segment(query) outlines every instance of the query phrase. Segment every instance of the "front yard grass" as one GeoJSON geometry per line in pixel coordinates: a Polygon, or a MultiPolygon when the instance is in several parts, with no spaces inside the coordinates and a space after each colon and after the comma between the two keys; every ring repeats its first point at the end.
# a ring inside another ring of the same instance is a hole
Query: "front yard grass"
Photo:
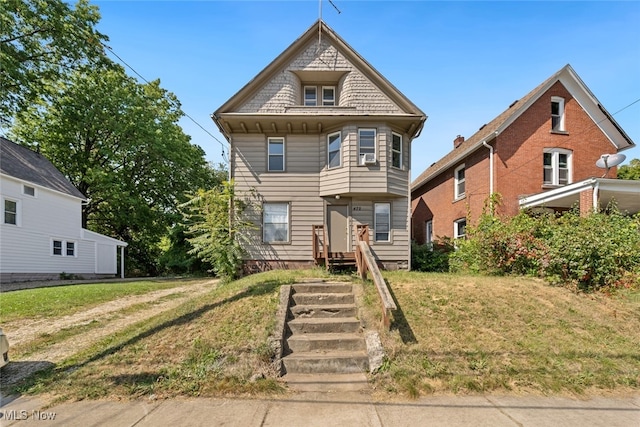
{"type": "MultiPolygon", "coordinates": [[[[479,392],[588,395],[615,392],[623,393],[640,389],[640,292],[636,290],[612,295],[575,293],[565,288],[550,286],[540,280],[516,277],[483,277],[405,272],[389,272],[384,274],[400,307],[391,331],[383,335],[383,344],[388,356],[378,373],[371,378],[380,394],[402,395],[414,397],[434,393],[475,393],[479,392]]],[[[367,304],[373,311],[379,309],[373,285],[365,287],[367,304]]]]}
{"type": "MultiPolygon", "coordinates": [[[[380,332],[387,357],[380,369],[369,377],[378,398],[385,399],[416,397],[431,394],[465,394],[478,393],[572,395],[582,396],[639,392],[640,381],[640,292],[634,291],[612,295],[575,293],[565,288],[550,286],[539,280],[513,277],[485,277],[407,272],[385,272],[399,307],[390,332],[380,332]]],[[[191,299],[175,309],[118,331],[20,386],[19,391],[26,393],[51,393],[61,399],[112,399],[189,397],[194,396],[264,396],[285,391],[271,364],[273,353],[268,341],[274,327],[280,287],[300,279],[318,276],[335,280],[354,280],[352,276],[330,276],[321,269],[301,271],[275,271],[253,275],[215,288],[203,295],[191,299]]],[[[369,329],[379,327],[379,302],[373,283],[365,282],[362,317],[369,329]]]]}

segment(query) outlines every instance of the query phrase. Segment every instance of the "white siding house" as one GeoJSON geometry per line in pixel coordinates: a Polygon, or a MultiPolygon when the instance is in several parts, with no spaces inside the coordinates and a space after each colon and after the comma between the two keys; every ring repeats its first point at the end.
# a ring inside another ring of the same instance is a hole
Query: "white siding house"
{"type": "Polygon", "coordinates": [[[410,196],[409,187],[411,141],[418,136],[427,116],[380,74],[320,19],[288,48],[211,116],[230,144],[230,173],[239,194],[251,192],[257,196],[262,206],[251,217],[257,227],[244,246],[246,252],[245,267],[252,270],[312,265],[319,261],[314,250],[316,230],[321,229],[323,245],[335,260],[352,257],[357,243],[354,228],[369,225],[371,249],[379,264],[389,269],[410,268],[409,220],[410,196]]]}
{"type": "MultiPolygon", "coordinates": [[[[31,150],[0,137],[0,205],[2,209],[0,220],[0,283],[30,280],[46,280],[57,279],[66,275],[87,278],[113,276],[118,274],[117,249],[126,247],[127,243],[82,228],[82,204],[86,198],[43,156],[31,150]]],[[[121,264],[120,271],[122,276],[123,269],[121,264]]]]}

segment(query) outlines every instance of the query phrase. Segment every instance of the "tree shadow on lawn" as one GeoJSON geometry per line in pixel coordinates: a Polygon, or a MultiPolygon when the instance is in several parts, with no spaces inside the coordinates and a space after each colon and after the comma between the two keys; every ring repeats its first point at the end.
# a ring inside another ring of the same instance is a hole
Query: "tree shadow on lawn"
{"type": "Polygon", "coordinates": [[[159,332],[165,329],[186,324],[200,317],[206,313],[218,307],[241,300],[246,297],[265,295],[273,292],[282,285],[279,281],[271,280],[251,286],[232,296],[218,302],[206,305],[198,309],[163,323],[141,333],[121,343],[115,344],[94,355],[83,361],[63,367],[56,367],[52,364],[33,374],[22,384],[18,386],[18,390],[28,389],[38,381],[38,378],[49,377],[61,373],[65,373],[72,372],[100,359],[115,353],[125,347],[134,344],[159,332]]]}

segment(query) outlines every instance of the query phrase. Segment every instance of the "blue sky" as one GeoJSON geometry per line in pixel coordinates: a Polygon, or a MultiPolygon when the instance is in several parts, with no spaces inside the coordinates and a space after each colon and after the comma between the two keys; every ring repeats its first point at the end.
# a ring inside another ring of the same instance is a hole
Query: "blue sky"
{"type": "MultiPolygon", "coordinates": [[[[346,42],[429,116],[422,133],[413,143],[412,178],[452,149],[456,134],[468,137],[563,66],[569,63],[610,113],[639,147],[624,152],[628,160],[640,157],[640,2],[554,1],[498,1],[376,1],[332,0],[342,13],[339,14],[327,0],[322,0],[322,17],[346,42]]],[[[209,115],[247,83],[314,23],[319,17],[319,0],[263,1],[94,1],[103,16],[98,28],[110,38],[108,46],[147,80],[160,79],[162,87],[176,94],[184,111],[220,141],[226,144],[209,115]]],[[[186,133],[207,152],[207,159],[215,163],[222,162],[222,145],[186,117],[181,123],[186,133]]]]}

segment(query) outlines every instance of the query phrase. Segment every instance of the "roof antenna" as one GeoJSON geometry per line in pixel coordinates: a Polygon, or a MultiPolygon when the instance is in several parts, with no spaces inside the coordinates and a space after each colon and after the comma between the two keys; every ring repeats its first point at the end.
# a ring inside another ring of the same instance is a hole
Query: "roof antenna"
{"type": "MultiPolygon", "coordinates": [[[[321,30],[322,14],[322,4],[323,0],[319,0],[319,32],[318,51],[320,50],[321,42],[321,36],[322,28],[321,30]]],[[[338,14],[342,14],[341,13],[340,9],[336,6],[332,0],[328,0],[328,1],[338,13],[338,14]]]]}

